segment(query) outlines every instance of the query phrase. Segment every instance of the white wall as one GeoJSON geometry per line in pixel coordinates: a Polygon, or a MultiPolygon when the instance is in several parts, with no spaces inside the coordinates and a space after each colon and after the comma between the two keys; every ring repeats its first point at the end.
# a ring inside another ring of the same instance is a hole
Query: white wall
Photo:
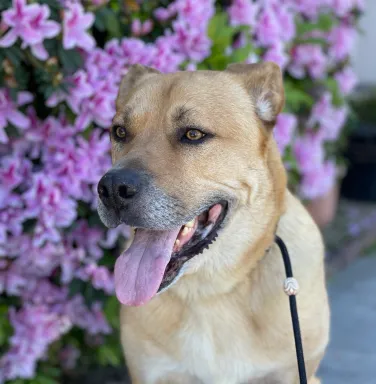
{"type": "Polygon", "coordinates": [[[359,83],[364,84],[376,83],[376,0],[366,0],[366,10],[360,22],[360,26],[364,33],[363,35],[359,35],[354,48],[352,60],[354,65],[355,72],[357,73],[359,79],[359,83]]]}

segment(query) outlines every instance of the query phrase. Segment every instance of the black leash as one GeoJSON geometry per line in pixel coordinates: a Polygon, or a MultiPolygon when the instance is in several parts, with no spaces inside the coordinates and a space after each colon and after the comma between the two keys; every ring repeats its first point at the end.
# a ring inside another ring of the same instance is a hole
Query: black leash
{"type": "Polygon", "coordinates": [[[295,344],[296,354],[300,380],[300,384],[307,384],[307,380],[301,335],[296,299],[296,294],[298,293],[299,287],[297,280],[293,276],[292,268],[290,259],[288,251],[286,246],[282,239],[276,235],[275,240],[280,250],[282,255],[286,273],[286,279],[284,283],[284,287],[285,293],[289,296],[291,317],[292,321],[295,344]]]}

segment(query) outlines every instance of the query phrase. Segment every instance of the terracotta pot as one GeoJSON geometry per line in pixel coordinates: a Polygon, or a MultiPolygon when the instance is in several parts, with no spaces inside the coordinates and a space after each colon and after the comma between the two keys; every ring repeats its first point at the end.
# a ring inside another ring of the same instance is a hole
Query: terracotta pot
{"type": "Polygon", "coordinates": [[[326,226],[331,223],[335,216],[337,210],[339,195],[339,188],[337,184],[326,194],[318,198],[312,200],[307,203],[306,207],[316,223],[320,228],[324,228],[326,226]]]}

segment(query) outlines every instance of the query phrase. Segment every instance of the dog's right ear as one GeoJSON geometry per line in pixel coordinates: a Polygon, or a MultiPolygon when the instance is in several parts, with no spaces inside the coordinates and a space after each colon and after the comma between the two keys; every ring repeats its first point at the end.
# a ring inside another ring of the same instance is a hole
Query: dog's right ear
{"type": "Polygon", "coordinates": [[[145,78],[157,74],[161,74],[158,70],[145,66],[139,64],[135,64],[129,67],[128,71],[121,81],[116,102],[116,107],[118,108],[123,105],[126,99],[130,92],[141,80],[145,80],[145,78]]]}

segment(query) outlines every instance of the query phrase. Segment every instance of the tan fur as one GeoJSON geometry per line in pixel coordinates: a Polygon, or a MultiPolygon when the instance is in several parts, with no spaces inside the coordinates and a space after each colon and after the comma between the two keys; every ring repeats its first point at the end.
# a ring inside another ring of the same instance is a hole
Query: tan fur
{"type": "Polygon", "coordinates": [[[223,72],[178,73],[163,75],[139,66],[133,67],[123,82],[118,99],[114,124],[125,125],[133,140],[124,146],[113,141],[112,156],[114,162],[141,161],[164,191],[181,199],[192,209],[210,190],[219,190],[235,196],[236,201],[227,224],[210,248],[186,263],[184,275],[170,288],[142,307],[123,307],[121,313],[121,339],[128,367],[134,384],[242,384],[295,384],[299,383],[288,299],[282,289],[285,273],[279,249],[273,242],[275,231],[285,242],[289,250],[294,273],[301,287],[297,297],[309,384],[320,384],[314,376],[328,341],[329,315],[323,265],[323,243],[319,231],[304,207],[286,188],[286,174],[270,130],[283,105],[282,77],[277,66],[269,64],[234,66],[223,72]],[[182,106],[190,111],[184,124],[204,127],[214,133],[215,137],[199,148],[183,149],[176,142],[173,114],[182,106]],[[261,100],[271,104],[267,120],[257,112],[257,104],[261,100]]]}

